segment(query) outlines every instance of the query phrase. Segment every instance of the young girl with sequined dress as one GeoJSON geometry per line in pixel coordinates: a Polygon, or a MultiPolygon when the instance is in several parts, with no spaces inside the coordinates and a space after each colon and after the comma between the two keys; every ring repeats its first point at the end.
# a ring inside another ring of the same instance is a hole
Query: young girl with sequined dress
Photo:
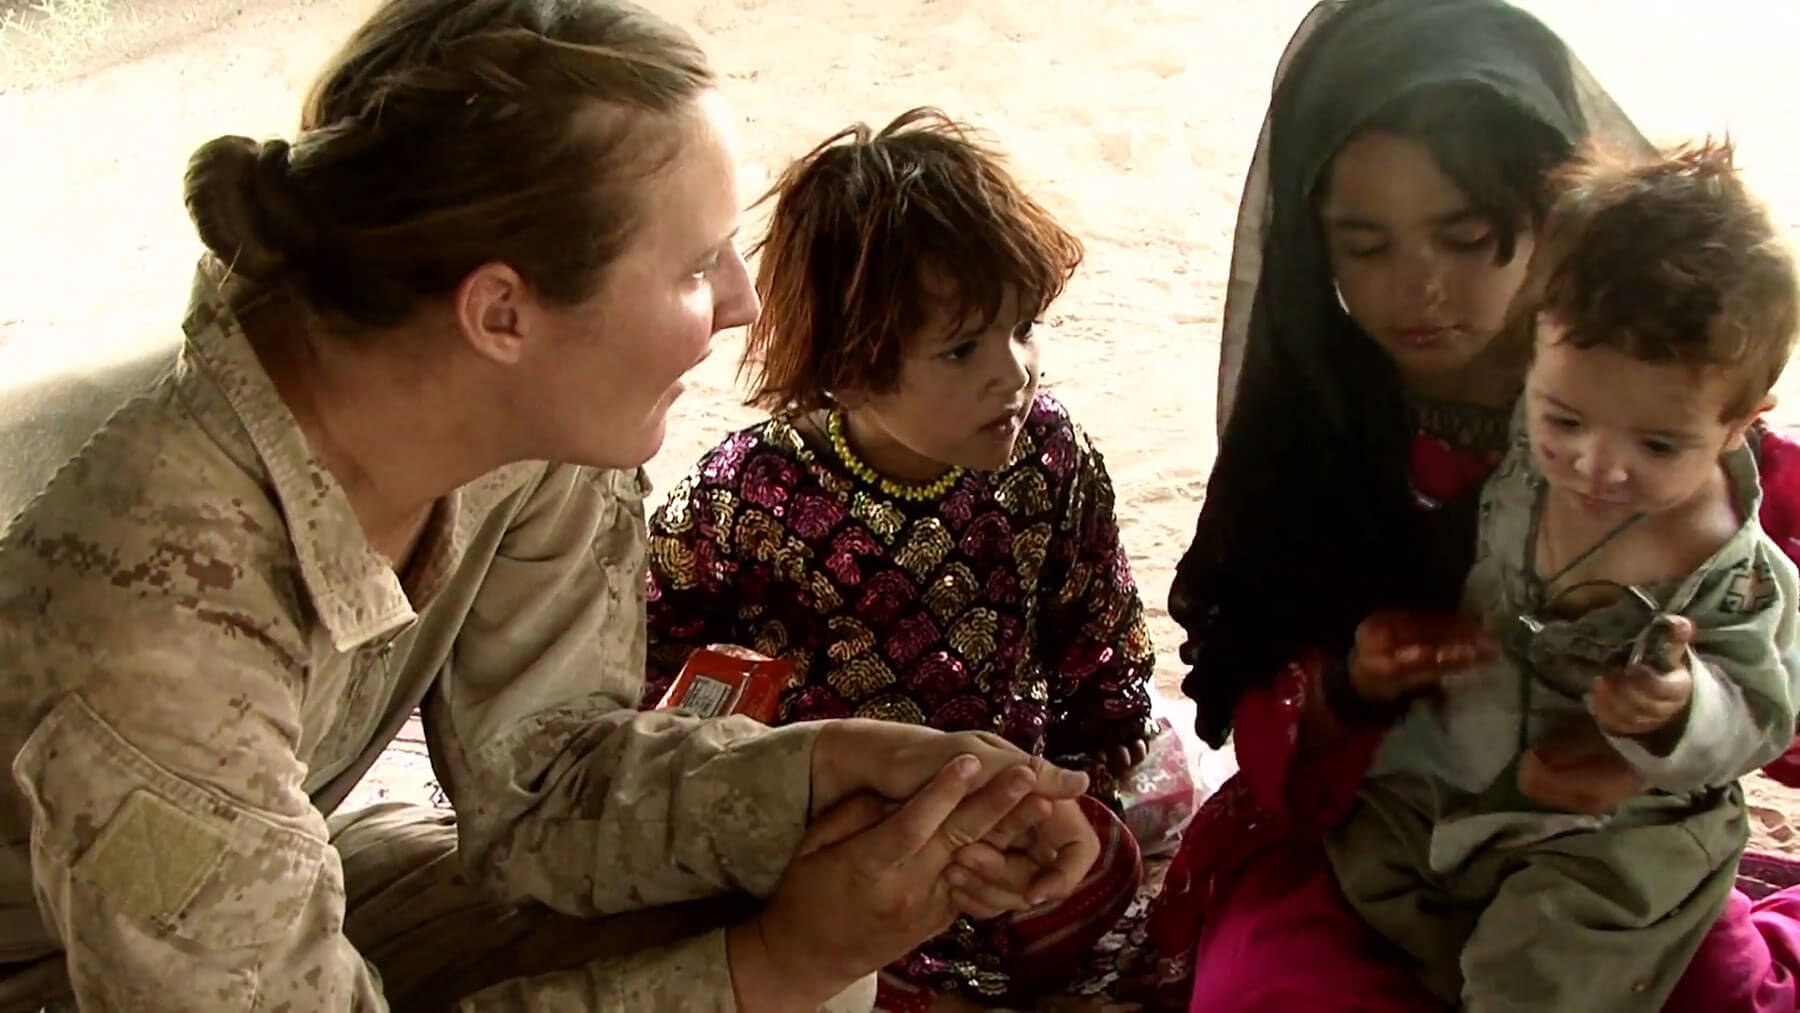
{"type": "Polygon", "coordinates": [[[914,109],[876,133],[860,124],[829,138],[779,177],[756,284],[765,309],[750,331],[743,367],[769,420],[728,436],[702,459],[650,521],[649,679],[644,703],[654,707],[689,655],[710,643],[737,643],[795,663],[799,682],[781,697],[777,722],[857,717],[987,731],[1093,777],[1086,807],[1105,850],[1082,889],[1057,908],[959,924],[882,975],[881,1009],[954,1008],[1021,997],[1046,987],[1119,918],[1141,876],[1137,847],[1111,808],[1116,777],[1141,760],[1152,729],[1147,685],[1154,661],[1141,604],[1115,520],[1113,491],[1100,455],[1059,402],[1039,389],[1039,326],[1082,258],[1081,244],[1020,188],[994,153],[936,110],[914,109]]]}

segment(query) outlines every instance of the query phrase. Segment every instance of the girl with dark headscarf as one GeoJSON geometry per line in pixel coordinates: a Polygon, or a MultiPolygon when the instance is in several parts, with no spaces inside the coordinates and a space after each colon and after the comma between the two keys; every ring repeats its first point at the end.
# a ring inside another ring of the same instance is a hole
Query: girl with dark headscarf
{"type": "MultiPolygon", "coordinates": [[[[1362,698],[1345,678],[1344,662],[1356,624],[1380,608],[1454,608],[1473,553],[1478,490],[1499,458],[1528,349],[1508,318],[1548,196],[1545,176],[1585,141],[1641,152],[1647,144],[1548,27],[1501,0],[1325,0],[1302,23],[1284,55],[1240,212],[1226,309],[1218,403],[1221,443],[1194,542],[1178,568],[1169,608],[1188,635],[1182,651],[1201,736],[1216,747],[1232,734],[1242,769],[1194,820],[1150,923],[1171,980],[1197,965],[1194,1009],[1438,1009],[1401,958],[1344,906],[1317,839],[1344,815],[1392,710],[1362,698]]],[[[1772,988],[1793,1009],[1793,976],[1768,966],[1766,942],[1750,923],[1741,897],[1703,947],[1689,978],[1718,976],[1743,1002],[1706,1007],[1761,1009],[1772,988]]],[[[1638,786],[1614,755],[1556,755],[1538,801],[1559,807],[1603,809],[1638,786]]],[[[1783,497],[1765,463],[1766,502],[1790,510],[1795,497],[1783,497]]]]}

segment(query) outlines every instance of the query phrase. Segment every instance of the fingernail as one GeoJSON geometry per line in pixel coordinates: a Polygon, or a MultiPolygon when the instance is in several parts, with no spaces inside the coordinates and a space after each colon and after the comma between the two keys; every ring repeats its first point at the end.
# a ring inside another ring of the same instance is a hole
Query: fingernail
{"type": "Polygon", "coordinates": [[[963,778],[973,777],[979,771],[979,759],[971,754],[965,754],[955,758],[953,772],[957,776],[963,778]]]}

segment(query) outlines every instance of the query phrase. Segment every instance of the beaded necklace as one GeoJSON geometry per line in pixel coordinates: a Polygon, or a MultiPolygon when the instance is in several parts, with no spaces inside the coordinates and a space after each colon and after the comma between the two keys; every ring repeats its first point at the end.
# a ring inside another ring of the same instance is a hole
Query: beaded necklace
{"type": "Polygon", "coordinates": [[[894,498],[911,501],[926,501],[938,499],[947,494],[963,476],[965,469],[959,466],[953,468],[932,482],[915,484],[899,482],[882,476],[855,454],[849,444],[845,431],[845,417],[843,411],[834,409],[828,414],[826,430],[828,438],[835,453],[843,464],[855,477],[894,498]]]}

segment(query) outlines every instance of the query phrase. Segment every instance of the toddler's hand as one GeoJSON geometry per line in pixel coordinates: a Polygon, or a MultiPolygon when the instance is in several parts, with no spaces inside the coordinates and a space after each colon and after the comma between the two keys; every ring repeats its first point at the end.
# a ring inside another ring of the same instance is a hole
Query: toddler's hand
{"type": "Polygon", "coordinates": [[[1667,620],[1666,657],[1649,658],[1598,678],[1588,696],[1588,707],[1601,727],[1612,734],[1622,736],[1642,736],[1661,730],[1686,710],[1692,698],[1693,678],[1685,663],[1686,650],[1694,636],[1693,624],[1685,618],[1675,617],[1667,620]]]}
{"type": "Polygon", "coordinates": [[[1436,684],[1442,678],[1492,655],[1495,643],[1474,617],[1459,613],[1435,613],[1393,610],[1374,613],[1358,625],[1349,662],[1349,676],[1352,687],[1366,699],[1385,702],[1436,684]]]}

